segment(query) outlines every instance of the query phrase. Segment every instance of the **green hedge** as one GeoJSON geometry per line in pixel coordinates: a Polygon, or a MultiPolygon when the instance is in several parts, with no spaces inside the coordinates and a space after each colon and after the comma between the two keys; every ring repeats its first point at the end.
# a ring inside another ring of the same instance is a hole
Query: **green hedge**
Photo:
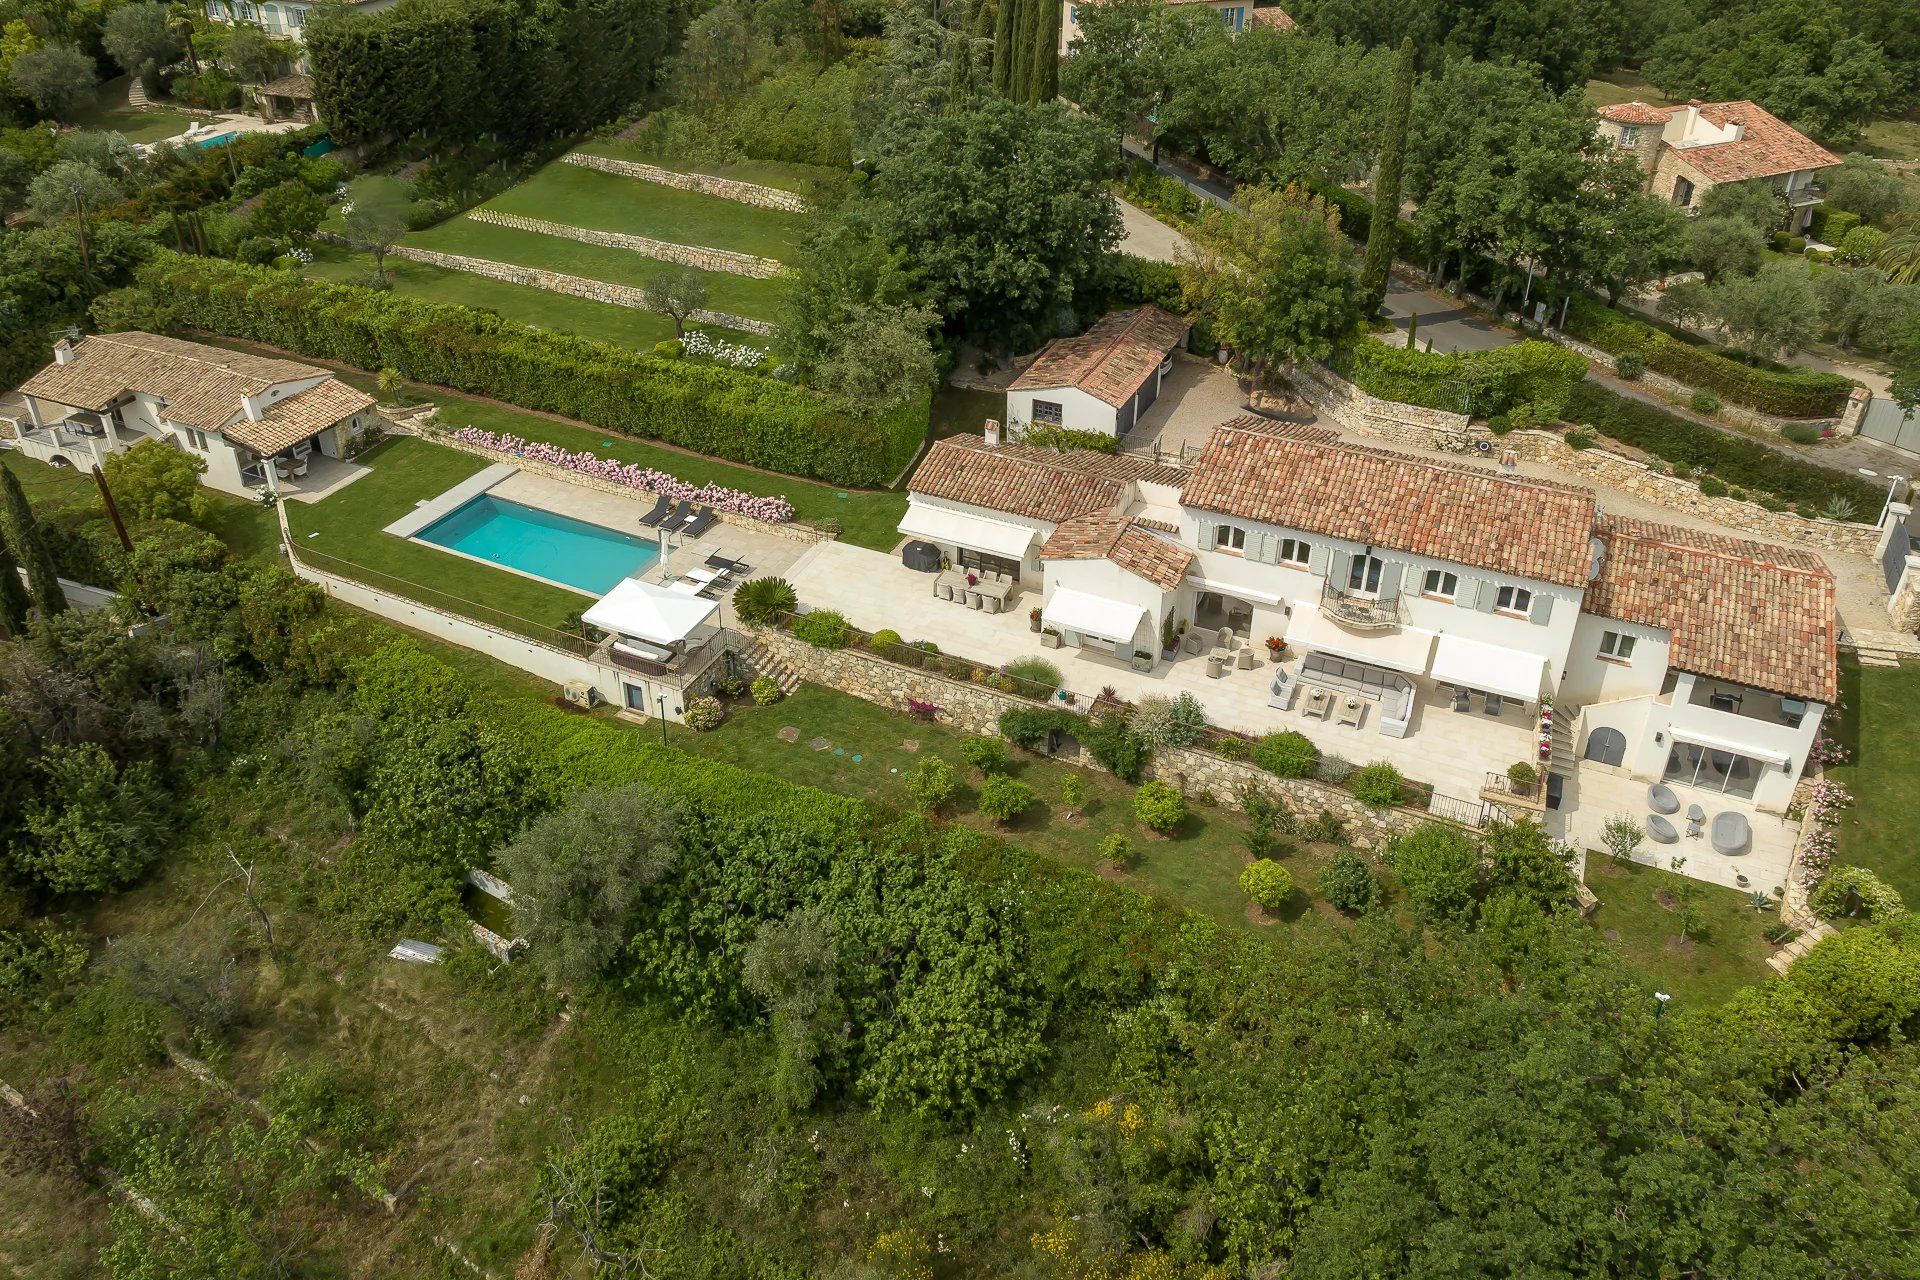
{"type": "Polygon", "coordinates": [[[1853,503],[1857,518],[1868,519],[1879,509],[1881,491],[1854,476],[1801,461],[1753,441],[1704,426],[1658,408],[1620,396],[1594,382],[1584,382],[1574,389],[1564,413],[1568,420],[1592,427],[1598,433],[1645,451],[1682,469],[1703,467],[1723,483],[1769,493],[1785,501],[1820,508],[1836,497],[1853,503]]]}
{"type": "MultiPolygon", "coordinates": [[[[1310,183],[1311,190],[1339,210],[1342,230],[1354,240],[1364,243],[1369,237],[1373,211],[1372,203],[1364,196],[1333,183],[1310,183]]],[[[1395,260],[1416,263],[1427,260],[1430,256],[1413,226],[1404,219],[1396,223],[1395,260]]]]}
{"type": "Polygon", "coordinates": [[[910,462],[927,429],[928,403],[925,391],[874,419],[849,416],[805,388],[726,367],[658,359],[612,345],[535,329],[484,312],[356,287],[315,282],[281,271],[161,252],[138,273],[141,285],[169,299],[184,325],[367,369],[393,368],[410,378],[586,421],[607,430],[663,441],[708,455],[843,485],[883,487],[910,462]]]}
{"type": "Polygon", "coordinates": [[[1504,413],[1521,404],[1536,405],[1546,416],[1557,417],[1571,389],[1585,377],[1588,365],[1580,355],[1550,342],[1529,341],[1494,350],[1439,354],[1392,346],[1371,338],[1365,338],[1337,352],[1330,364],[1334,370],[1369,394],[1396,402],[1458,412],[1470,391],[1472,413],[1481,416],[1504,413]]]}
{"type": "Polygon", "coordinates": [[[1772,415],[1794,418],[1836,417],[1844,407],[1853,384],[1849,378],[1820,372],[1755,368],[1707,347],[1682,341],[1645,322],[1631,318],[1593,299],[1575,298],[1569,308],[1564,329],[1571,336],[1614,355],[1635,354],[1649,368],[1695,388],[1714,390],[1725,400],[1772,415]]]}

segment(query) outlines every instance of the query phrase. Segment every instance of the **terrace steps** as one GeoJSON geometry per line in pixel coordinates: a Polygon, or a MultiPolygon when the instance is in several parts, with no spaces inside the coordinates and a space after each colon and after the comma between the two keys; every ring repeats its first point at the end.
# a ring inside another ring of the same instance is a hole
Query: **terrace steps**
{"type": "Polygon", "coordinates": [[[140,76],[135,75],[130,78],[127,101],[127,105],[133,109],[139,110],[148,108],[151,104],[143,82],[140,76]]]}
{"type": "Polygon", "coordinates": [[[773,679],[785,695],[792,695],[800,686],[802,681],[787,662],[756,636],[744,656],[748,664],[757,674],[767,676],[773,679]]]}

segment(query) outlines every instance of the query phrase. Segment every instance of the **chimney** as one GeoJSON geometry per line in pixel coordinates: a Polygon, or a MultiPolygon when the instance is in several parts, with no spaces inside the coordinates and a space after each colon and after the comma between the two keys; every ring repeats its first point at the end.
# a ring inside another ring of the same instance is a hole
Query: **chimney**
{"type": "Polygon", "coordinates": [[[1692,137],[1699,123],[1701,103],[1697,98],[1689,101],[1686,108],[1685,127],[1682,135],[1683,139],[1692,137]]]}
{"type": "Polygon", "coordinates": [[[1002,433],[1000,421],[990,418],[985,420],[984,431],[984,441],[989,446],[998,446],[1002,441],[1002,433]]]}
{"type": "Polygon", "coordinates": [[[259,399],[254,394],[244,394],[242,398],[243,409],[247,420],[258,422],[263,420],[263,410],[259,399]]]}
{"type": "Polygon", "coordinates": [[[1738,142],[1744,138],[1746,131],[1746,123],[1742,120],[1733,120],[1728,123],[1732,134],[1732,141],[1738,142]]]}
{"type": "Polygon", "coordinates": [[[62,338],[53,346],[54,364],[62,366],[72,363],[75,357],[75,350],[73,342],[67,338],[62,338]]]}

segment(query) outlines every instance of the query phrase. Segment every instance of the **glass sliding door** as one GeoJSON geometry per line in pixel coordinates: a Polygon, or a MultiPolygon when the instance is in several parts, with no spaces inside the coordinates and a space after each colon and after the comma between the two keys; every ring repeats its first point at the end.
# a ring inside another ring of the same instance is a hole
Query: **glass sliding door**
{"type": "Polygon", "coordinates": [[[1747,799],[1752,798],[1761,774],[1768,766],[1764,762],[1731,752],[1690,743],[1676,741],[1671,749],[1664,776],[1665,781],[1747,799]]]}

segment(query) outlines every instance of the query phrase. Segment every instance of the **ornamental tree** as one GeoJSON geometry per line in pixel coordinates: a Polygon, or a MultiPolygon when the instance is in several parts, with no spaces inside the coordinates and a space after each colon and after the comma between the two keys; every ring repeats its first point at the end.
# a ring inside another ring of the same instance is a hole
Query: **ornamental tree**
{"type": "Polygon", "coordinates": [[[1191,236],[1191,248],[1182,251],[1181,274],[1186,303],[1207,317],[1215,334],[1260,367],[1287,360],[1328,358],[1337,342],[1351,333],[1363,318],[1364,303],[1350,245],[1341,233],[1338,211],[1300,187],[1279,188],[1243,187],[1236,198],[1240,211],[1232,213],[1212,205],[1204,210],[1191,236]]]}
{"type": "Polygon", "coordinates": [[[1268,859],[1261,859],[1248,864],[1241,873],[1240,884],[1243,891],[1252,902],[1267,910],[1276,910],[1284,906],[1293,893],[1294,884],[1291,872],[1279,863],[1268,859]]]}
{"type": "Polygon", "coordinates": [[[1171,834],[1187,816],[1188,808],[1185,798],[1178,790],[1165,781],[1154,779],[1142,784],[1134,795],[1133,808],[1136,818],[1151,829],[1163,835],[1171,834]]]}
{"type": "Polygon", "coordinates": [[[211,504],[199,479],[206,469],[206,462],[197,455],[158,440],[146,440],[105,460],[101,468],[118,505],[126,512],[141,520],[172,520],[199,523],[207,517],[211,504]]]}

